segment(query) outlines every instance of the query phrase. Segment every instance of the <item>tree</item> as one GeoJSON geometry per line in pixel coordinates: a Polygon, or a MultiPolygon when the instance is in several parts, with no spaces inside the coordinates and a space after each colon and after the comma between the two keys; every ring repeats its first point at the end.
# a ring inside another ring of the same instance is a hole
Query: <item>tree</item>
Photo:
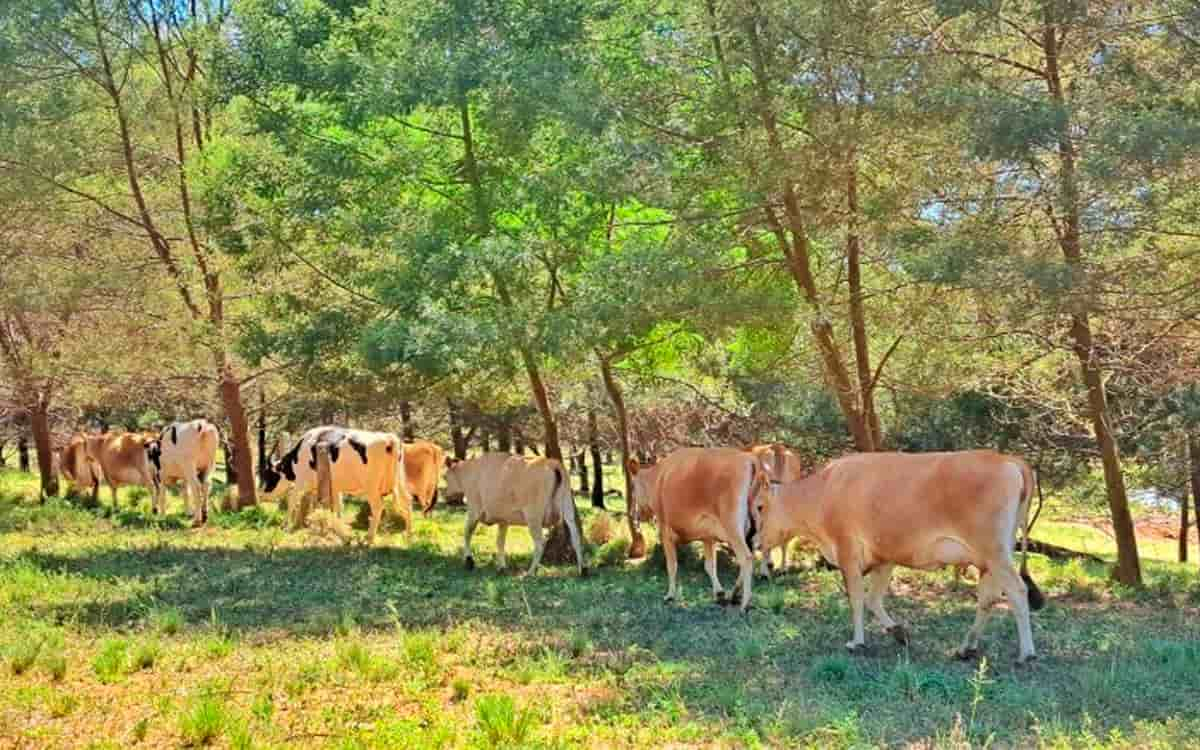
{"type": "MultiPolygon", "coordinates": [[[[124,230],[137,232],[172,284],[199,340],[208,348],[237,463],[239,504],[253,504],[255,495],[248,429],[238,376],[230,353],[228,277],[201,225],[188,167],[203,153],[212,135],[215,115],[203,96],[206,46],[228,20],[228,5],[222,0],[189,3],[88,0],[77,2],[40,1],[6,6],[0,13],[0,35],[5,39],[4,76],[27,86],[41,98],[28,101],[31,106],[51,110],[59,125],[79,140],[68,143],[60,140],[33,151],[6,150],[0,157],[0,166],[93,205],[124,230]],[[98,132],[97,122],[112,126],[98,132]]],[[[45,124],[28,113],[8,120],[10,127],[44,129],[45,124]]]]}

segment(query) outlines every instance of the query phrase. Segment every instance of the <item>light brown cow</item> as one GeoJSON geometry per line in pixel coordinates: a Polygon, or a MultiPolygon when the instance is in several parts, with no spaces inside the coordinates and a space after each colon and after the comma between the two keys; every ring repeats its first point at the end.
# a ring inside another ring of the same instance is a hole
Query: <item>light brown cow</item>
{"type": "MultiPolygon", "coordinates": [[[[1044,599],[1025,569],[1029,502],[1035,482],[1032,470],[1023,459],[986,450],[964,452],[915,454],[893,453],[865,453],[839,458],[802,480],[780,484],[772,480],[769,490],[758,494],[755,510],[761,523],[756,545],[768,549],[797,534],[816,542],[826,559],[841,568],[852,611],[853,637],[846,645],[852,652],[865,645],[863,604],[899,641],[907,643],[907,633],[882,608],[894,566],[926,570],[952,565],[974,565],[980,572],[976,618],[957,654],[964,659],[978,654],[978,641],[993,605],[1006,595],[1017,623],[1020,663],[1035,657],[1029,611],[1041,608],[1044,599]],[[1021,532],[1022,558],[1019,572],[1013,561],[1014,538],[1021,532]]],[[[764,461],[764,469],[773,479],[782,460],[780,450],[764,461]]]]}
{"type": "Polygon", "coordinates": [[[765,478],[754,456],[746,451],[730,448],[682,448],[652,466],[643,468],[633,458],[628,461],[629,472],[634,476],[635,501],[640,508],[649,508],[657,522],[668,575],[668,592],[663,600],[672,602],[678,595],[677,570],[677,544],[702,541],[705,549],[705,566],[712,583],[713,596],[723,602],[725,595],[716,569],[716,545],[722,541],[733,549],[741,572],[733,592],[741,591],[741,608],[745,611],[750,601],[754,559],[747,538],[751,522],[751,499],[765,478]]]}
{"type": "MultiPolygon", "coordinates": [[[[804,476],[804,469],[803,464],[799,456],[791,450],[785,448],[784,453],[785,457],[784,470],[781,481],[788,482],[798,480],[804,476]]],[[[760,575],[769,578],[774,567],[772,561],[773,548],[767,548],[762,551],[760,575]]],[[[762,462],[764,458],[772,454],[774,446],[770,444],[762,444],[746,449],[762,462]]],[[[779,570],[786,570],[788,563],[787,557],[789,544],[791,540],[789,539],[779,546],[780,554],[780,561],[779,570]]]]}
{"type": "Polygon", "coordinates": [[[420,505],[425,515],[430,515],[436,503],[438,487],[445,458],[443,448],[431,442],[418,440],[404,445],[406,481],[409,491],[420,505]]]}
{"type": "Polygon", "coordinates": [[[154,442],[154,438],[141,433],[113,433],[108,432],[97,435],[88,435],[85,440],[86,456],[99,467],[101,475],[110,488],[114,507],[117,503],[117,489],[122,486],[143,486],[155,494],[157,485],[157,479],[148,453],[154,442]]]}
{"type": "Polygon", "coordinates": [[[59,459],[59,467],[60,473],[77,487],[91,489],[93,504],[98,500],[99,485],[102,480],[102,475],[99,467],[87,454],[87,436],[81,432],[70,437],[68,444],[62,449],[59,459]]]}
{"type": "Polygon", "coordinates": [[[579,573],[585,576],[586,570],[579,529],[575,521],[575,510],[568,474],[558,461],[551,458],[514,456],[504,452],[490,452],[474,458],[462,461],[447,458],[446,493],[451,498],[465,496],[468,509],[464,532],[464,561],[468,569],[475,567],[470,540],[478,523],[498,525],[497,542],[497,568],[506,568],[505,542],[508,525],[523,524],[529,529],[534,545],[534,552],[528,575],[535,573],[543,555],[545,543],[542,529],[551,529],[561,520],[567,524],[571,543],[576,555],[579,573]]]}

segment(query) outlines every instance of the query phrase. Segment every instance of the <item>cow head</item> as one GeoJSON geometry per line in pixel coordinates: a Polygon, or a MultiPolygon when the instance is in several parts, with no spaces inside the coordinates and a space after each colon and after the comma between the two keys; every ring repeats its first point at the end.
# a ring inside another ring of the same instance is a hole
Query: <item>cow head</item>
{"type": "Polygon", "coordinates": [[[786,450],[782,445],[774,444],[770,453],[758,455],[758,462],[761,475],[766,480],[752,488],[751,511],[757,530],[751,546],[755,549],[770,549],[787,541],[784,531],[783,507],[779,500],[786,473],[786,450]]]}
{"type": "Polygon", "coordinates": [[[465,496],[464,473],[464,464],[467,462],[451,457],[446,457],[445,464],[446,498],[452,502],[458,502],[465,496]]]}
{"type": "Polygon", "coordinates": [[[626,467],[632,479],[633,489],[633,495],[631,509],[636,507],[639,520],[646,522],[654,521],[653,498],[653,493],[658,471],[658,464],[643,466],[634,458],[627,459],[626,467]]]}
{"type": "Polygon", "coordinates": [[[156,438],[150,438],[144,443],[144,447],[153,475],[157,481],[160,479],[162,470],[162,446],[160,441],[156,438]]]}
{"type": "MultiPolygon", "coordinates": [[[[278,459],[268,459],[261,468],[260,473],[261,484],[260,491],[267,498],[272,498],[285,492],[296,479],[295,470],[301,443],[298,442],[295,447],[278,459]]],[[[277,444],[272,453],[278,450],[277,444]]]]}

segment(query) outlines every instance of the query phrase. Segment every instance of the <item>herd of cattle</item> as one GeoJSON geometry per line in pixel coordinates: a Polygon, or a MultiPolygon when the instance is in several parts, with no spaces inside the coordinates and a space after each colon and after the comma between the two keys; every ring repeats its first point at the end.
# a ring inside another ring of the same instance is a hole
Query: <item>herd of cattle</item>
{"type": "MultiPolygon", "coordinates": [[[[1017,623],[1020,663],[1035,657],[1029,613],[1044,602],[1025,565],[1028,513],[1036,478],[1025,460],[987,450],[929,454],[873,453],[844,456],[806,475],[798,456],[779,445],[749,448],[681,448],[648,467],[629,460],[634,489],[629,512],[657,525],[668,574],[667,602],[678,596],[677,546],[698,540],[704,544],[705,566],[716,600],[726,600],[715,563],[718,543],[731,548],[740,572],[732,594],[745,610],[750,604],[755,552],[762,551],[764,574],[775,548],[784,554],[791,539],[802,538],[816,544],[827,561],[841,570],[850,605],[853,635],[846,647],[853,652],[865,647],[864,608],[895,638],[906,644],[908,634],[883,608],[895,566],[926,570],[948,566],[975,567],[979,575],[976,617],[956,655],[972,658],[993,605],[1006,598],[1017,623]],[[1014,563],[1014,542],[1021,537],[1021,565],[1014,563]]],[[[468,569],[475,567],[470,539],[479,523],[498,526],[496,565],[506,567],[505,539],[509,525],[526,525],[535,546],[529,573],[535,573],[543,556],[545,531],[565,521],[580,575],[587,573],[568,474],[557,460],[490,452],[464,461],[446,457],[439,446],[423,441],[404,443],[394,434],[326,426],[308,430],[290,450],[260,468],[263,494],[270,499],[289,491],[302,496],[319,492],[319,452],[327,454],[334,512],[340,515],[342,494],[365,497],[371,510],[368,543],[374,543],[386,496],[411,533],[414,497],[427,515],[433,508],[443,470],[447,497],[465,500],[467,508],[462,555],[468,569]]],[[[101,481],[110,485],[115,506],[120,485],[141,485],[152,491],[154,513],[165,512],[165,486],[180,482],[195,525],[204,524],[219,438],[216,426],[203,419],[172,424],[157,433],[110,433],[73,436],[60,455],[61,472],[97,497],[101,481]]]]}

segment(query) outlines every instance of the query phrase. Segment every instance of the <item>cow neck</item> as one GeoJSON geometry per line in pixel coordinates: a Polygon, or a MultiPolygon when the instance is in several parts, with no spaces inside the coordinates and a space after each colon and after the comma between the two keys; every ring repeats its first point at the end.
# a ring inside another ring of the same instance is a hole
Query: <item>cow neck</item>
{"type": "Polygon", "coordinates": [[[786,530],[789,536],[800,534],[811,537],[818,524],[818,515],[821,509],[824,481],[821,472],[817,471],[800,479],[785,483],[779,489],[779,502],[784,513],[786,530]]]}

